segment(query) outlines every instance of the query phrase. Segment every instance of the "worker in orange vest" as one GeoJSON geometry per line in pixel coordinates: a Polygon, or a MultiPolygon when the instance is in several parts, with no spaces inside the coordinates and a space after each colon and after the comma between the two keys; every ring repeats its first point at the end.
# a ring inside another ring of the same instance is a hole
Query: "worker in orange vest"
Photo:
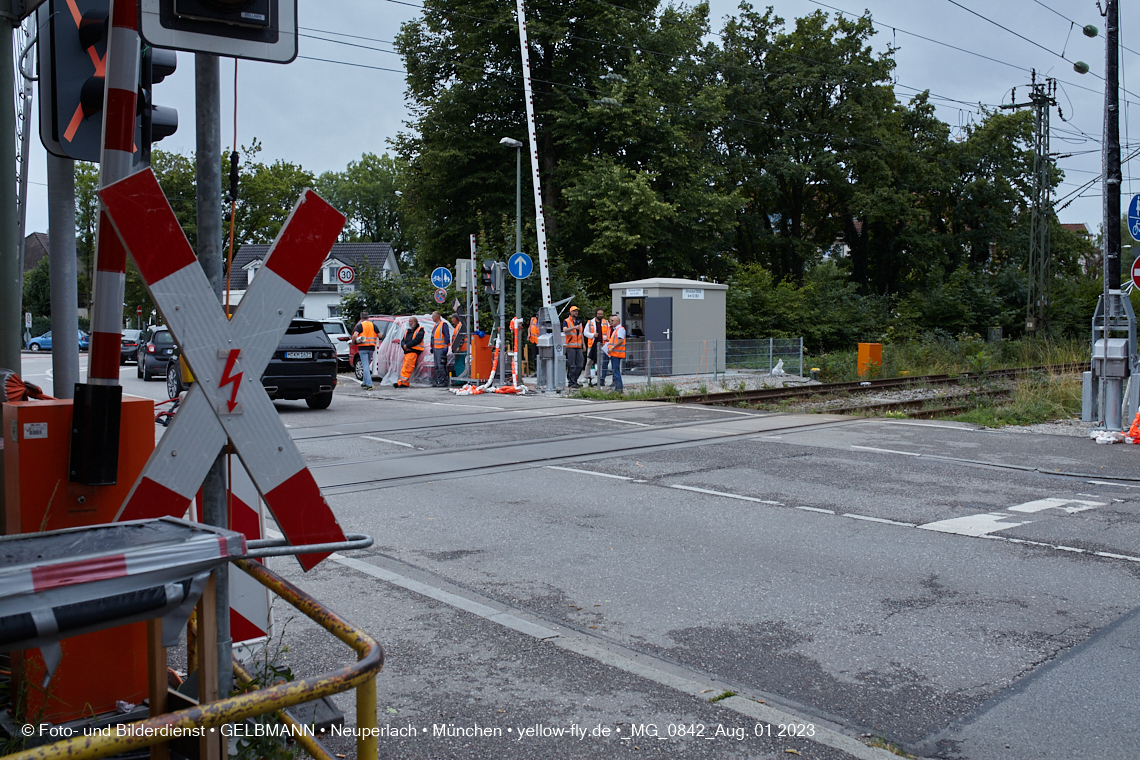
{"type": "Polygon", "coordinates": [[[584,366],[583,326],[579,316],[579,308],[572,305],[569,310],[569,315],[564,322],[563,333],[567,373],[567,383],[570,388],[580,388],[578,380],[584,366]]]}
{"type": "Polygon", "coordinates": [[[620,317],[617,313],[610,316],[610,335],[603,348],[603,352],[607,355],[614,380],[614,388],[619,394],[624,391],[621,373],[621,364],[626,355],[626,330],[620,323],[620,317]]]}
{"type": "Polygon", "coordinates": [[[540,331],[538,323],[538,315],[531,318],[528,336],[528,341],[531,345],[531,353],[534,358],[535,364],[536,383],[539,387],[544,385],[544,370],[542,361],[539,353],[537,344],[540,331]]]}
{"type": "Polygon", "coordinates": [[[404,358],[401,368],[399,380],[393,385],[396,387],[410,387],[410,381],[421,353],[424,349],[424,329],[420,327],[416,317],[411,317],[407,328],[401,342],[401,346],[404,352],[404,358]]]}
{"type": "Polygon", "coordinates": [[[464,369],[466,360],[467,344],[466,328],[458,313],[453,312],[450,318],[452,327],[451,332],[451,341],[448,353],[449,366],[451,367],[453,375],[461,375],[464,369]]]}
{"type": "Polygon", "coordinates": [[[451,332],[450,325],[443,320],[439,310],[432,313],[433,324],[431,344],[432,356],[434,361],[433,374],[433,387],[449,387],[447,364],[448,356],[451,343],[451,332]]]}
{"type": "Polygon", "coordinates": [[[360,320],[354,328],[352,338],[358,347],[358,354],[362,367],[363,372],[361,388],[366,391],[373,390],[370,366],[379,336],[375,326],[367,317],[367,311],[361,311],[360,320]]]}
{"type": "Polygon", "coordinates": [[[604,354],[601,353],[601,346],[607,341],[610,334],[610,325],[604,315],[604,310],[600,308],[596,310],[594,318],[585,323],[583,335],[587,341],[588,349],[586,356],[585,371],[589,386],[593,386],[593,381],[590,377],[589,372],[592,364],[598,375],[599,387],[604,387],[607,371],[607,362],[604,354]]]}

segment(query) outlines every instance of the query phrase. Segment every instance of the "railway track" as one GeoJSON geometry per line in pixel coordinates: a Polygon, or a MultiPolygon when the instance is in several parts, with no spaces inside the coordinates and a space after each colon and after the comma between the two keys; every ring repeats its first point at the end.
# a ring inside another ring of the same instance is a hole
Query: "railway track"
{"type": "Polygon", "coordinates": [[[1083,371],[1089,367],[1087,362],[1003,369],[979,373],[965,373],[957,375],[936,375],[912,376],[778,388],[769,388],[744,391],[730,391],[655,398],[651,400],[660,401],[708,405],[749,403],[757,404],[784,399],[802,398],[841,393],[854,394],[927,385],[957,385],[1015,378],[1035,373],[1065,374],[1083,371]]]}

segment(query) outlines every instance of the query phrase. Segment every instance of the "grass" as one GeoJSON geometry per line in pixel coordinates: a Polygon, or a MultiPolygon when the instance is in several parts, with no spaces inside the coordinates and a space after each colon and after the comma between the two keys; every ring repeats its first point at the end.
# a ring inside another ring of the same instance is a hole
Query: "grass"
{"type": "Polygon", "coordinates": [[[870,746],[880,748],[899,756],[913,760],[915,756],[907,753],[892,743],[888,741],[883,737],[877,736],[865,739],[865,743],[870,746]]]}
{"type": "MultiPolygon", "coordinates": [[[[1070,363],[1089,360],[1088,339],[1036,339],[1004,340],[990,344],[978,335],[963,335],[953,338],[929,335],[920,340],[883,346],[883,362],[878,371],[872,373],[871,377],[892,377],[910,375],[977,373],[1001,368],[1070,363]]],[[[840,382],[864,379],[857,376],[857,350],[852,349],[814,356],[805,356],[805,367],[820,367],[820,382],[840,382]]]]}
{"type": "Polygon", "coordinates": [[[991,427],[1011,425],[1028,425],[1071,417],[1080,413],[1082,401],[1082,384],[1078,375],[1047,375],[1018,379],[1015,384],[1012,399],[994,404],[983,402],[975,409],[947,418],[991,427]]]}
{"type": "Polygon", "coordinates": [[[660,385],[651,383],[647,385],[625,390],[624,393],[618,393],[611,388],[583,387],[568,395],[575,398],[602,400],[642,400],[658,398],[664,396],[680,396],[678,389],[671,382],[660,385]]]}
{"type": "Polygon", "coordinates": [[[715,703],[728,698],[736,695],[736,692],[730,691],[725,691],[720,694],[707,700],[711,703],[715,703]]]}

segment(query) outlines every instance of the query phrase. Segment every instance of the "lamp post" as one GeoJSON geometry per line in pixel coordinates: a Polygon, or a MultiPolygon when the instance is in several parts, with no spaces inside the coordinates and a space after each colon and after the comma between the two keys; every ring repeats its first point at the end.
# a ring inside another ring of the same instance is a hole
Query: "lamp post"
{"type": "MultiPolygon", "coordinates": [[[[521,151],[524,146],[523,142],[507,137],[500,139],[500,145],[516,150],[516,227],[514,252],[521,252],[521,151]]],[[[521,280],[516,279],[515,318],[521,318],[521,280]]]]}

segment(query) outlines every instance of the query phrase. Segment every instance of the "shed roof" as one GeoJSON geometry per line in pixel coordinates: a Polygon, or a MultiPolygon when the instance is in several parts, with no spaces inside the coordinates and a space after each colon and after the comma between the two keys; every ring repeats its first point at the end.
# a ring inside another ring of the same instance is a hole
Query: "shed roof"
{"type": "Polygon", "coordinates": [[[617,283],[611,283],[609,287],[613,290],[631,288],[659,288],[674,289],[699,288],[713,290],[727,290],[729,286],[725,284],[678,278],[650,278],[640,280],[617,283]]]}

